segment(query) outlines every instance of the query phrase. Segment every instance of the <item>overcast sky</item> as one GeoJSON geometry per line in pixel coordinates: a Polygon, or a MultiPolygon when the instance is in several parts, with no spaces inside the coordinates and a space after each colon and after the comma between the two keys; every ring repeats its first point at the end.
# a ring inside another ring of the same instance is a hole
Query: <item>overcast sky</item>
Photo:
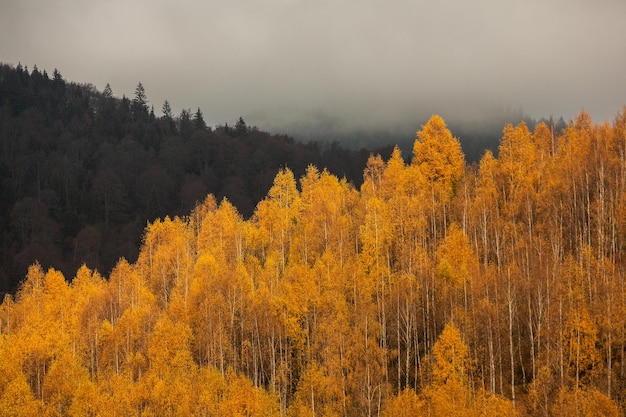
{"type": "Polygon", "coordinates": [[[67,80],[93,83],[100,91],[109,82],[115,95],[132,97],[137,83],[141,81],[158,116],[166,98],[175,110],[201,108],[209,124],[234,121],[240,114],[264,128],[280,125],[306,114],[331,114],[361,126],[390,123],[437,112],[448,117],[475,118],[483,108],[521,108],[533,118],[552,115],[571,118],[585,108],[596,121],[611,120],[626,102],[626,0],[613,0],[237,0],[2,0],[0,4],[0,61],[53,71],[57,67],[67,80]]]}

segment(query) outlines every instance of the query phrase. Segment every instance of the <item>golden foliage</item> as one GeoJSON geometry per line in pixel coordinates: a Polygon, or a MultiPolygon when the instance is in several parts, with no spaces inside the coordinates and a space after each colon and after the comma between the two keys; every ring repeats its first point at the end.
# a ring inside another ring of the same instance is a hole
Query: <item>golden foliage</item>
{"type": "Polygon", "coordinates": [[[209,196],[187,217],[167,218],[148,224],[137,263],[120,260],[107,279],[83,265],[69,282],[60,272],[33,264],[14,299],[8,295],[0,307],[0,415],[319,416],[369,415],[408,416],[622,415],[624,409],[626,329],[626,118],[624,109],[613,122],[596,125],[585,112],[560,133],[542,122],[532,130],[525,124],[505,126],[498,156],[488,150],[477,167],[466,167],[459,143],[439,116],[433,116],[417,134],[411,164],[406,164],[398,147],[387,161],[373,154],[364,168],[364,183],[360,189],[311,165],[298,184],[290,169],[281,170],[252,218],[244,220],[230,202],[209,196]]]}

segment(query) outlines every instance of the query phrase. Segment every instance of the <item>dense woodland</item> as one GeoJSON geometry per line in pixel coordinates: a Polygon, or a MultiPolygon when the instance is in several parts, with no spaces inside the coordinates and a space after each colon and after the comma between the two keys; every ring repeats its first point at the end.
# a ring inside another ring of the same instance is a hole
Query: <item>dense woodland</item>
{"type": "Polygon", "coordinates": [[[468,167],[459,143],[439,116],[434,116],[420,129],[408,164],[396,147],[389,158],[371,156],[365,165],[361,187],[311,165],[300,178],[287,168],[278,172],[266,197],[259,202],[251,218],[245,219],[230,201],[209,196],[185,216],[154,221],[146,227],[137,262],[121,259],[107,278],[83,265],[69,281],[60,271],[33,264],[15,297],[7,296],[0,308],[0,408],[5,415],[270,416],[492,416],[620,416],[626,407],[626,277],[624,251],[626,232],[626,106],[611,123],[595,124],[584,111],[561,132],[541,123],[531,131],[525,123],[504,126],[497,157],[487,151],[478,165],[468,167]]]}
{"type": "MultiPolygon", "coordinates": [[[[358,185],[362,182],[362,169],[369,155],[367,150],[356,151],[337,145],[300,144],[285,135],[271,135],[249,125],[241,118],[233,125],[207,126],[201,110],[184,110],[175,117],[168,102],[163,103],[156,117],[142,84],[138,84],[134,98],[116,98],[109,85],[101,93],[91,86],[66,81],[56,69],[50,77],[46,71],[0,64],[0,292],[14,292],[30,265],[37,259],[44,268],[53,265],[70,277],[82,263],[105,273],[110,272],[120,257],[136,260],[143,230],[148,222],[159,217],[188,214],[209,192],[220,199],[226,195],[246,218],[252,214],[255,206],[267,193],[278,170],[288,165],[299,178],[310,164],[327,167],[331,172],[358,185]]],[[[393,147],[388,147],[382,154],[389,156],[393,147]]]]}

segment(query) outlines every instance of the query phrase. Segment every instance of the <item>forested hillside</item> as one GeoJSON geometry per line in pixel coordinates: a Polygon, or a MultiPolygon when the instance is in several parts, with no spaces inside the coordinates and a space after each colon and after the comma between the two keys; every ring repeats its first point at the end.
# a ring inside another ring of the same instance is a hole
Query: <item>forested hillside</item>
{"type": "Polygon", "coordinates": [[[330,171],[359,185],[369,150],[354,151],[336,145],[323,148],[315,144],[299,144],[287,136],[267,134],[249,125],[241,117],[235,125],[207,126],[201,110],[183,110],[180,115],[173,115],[168,101],[158,106],[160,117],[156,115],[140,82],[133,98],[116,98],[110,85],[101,92],[90,86],[66,81],[56,69],[51,77],[44,71],[0,64],[0,292],[13,292],[31,264],[37,259],[44,268],[53,265],[70,276],[83,263],[108,274],[121,255],[131,260],[136,260],[142,231],[147,222],[166,215],[185,215],[210,192],[220,199],[226,195],[246,218],[268,191],[279,168],[287,166],[299,177],[310,163],[327,167],[330,171]]]}
{"type": "Polygon", "coordinates": [[[410,163],[406,163],[396,148],[388,160],[374,155],[367,160],[360,188],[312,165],[299,179],[288,169],[281,170],[251,218],[246,221],[231,202],[209,196],[185,217],[167,217],[147,225],[137,262],[120,261],[107,279],[84,266],[69,283],[59,271],[32,265],[15,298],[7,296],[0,308],[0,408],[8,415],[28,415],[291,416],[493,416],[620,416],[626,405],[626,290],[624,247],[626,228],[626,108],[611,123],[595,124],[584,111],[560,133],[541,123],[531,132],[525,124],[504,126],[498,157],[487,152],[477,167],[467,166],[459,144],[440,117],[434,115],[417,134],[410,163]]]}

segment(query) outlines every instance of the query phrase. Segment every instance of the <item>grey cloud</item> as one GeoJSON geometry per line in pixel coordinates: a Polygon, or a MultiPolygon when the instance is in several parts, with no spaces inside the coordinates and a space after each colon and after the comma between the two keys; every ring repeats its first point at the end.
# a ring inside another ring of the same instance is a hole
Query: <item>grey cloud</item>
{"type": "Polygon", "coordinates": [[[66,78],[81,82],[92,82],[101,90],[108,81],[117,95],[131,95],[140,80],[157,112],[166,98],[176,110],[200,107],[211,123],[223,123],[244,114],[260,125],[279,128],[312,114],[326,114],[359,126],[391,125],[437,111],[458,118],[480,117],[480,112],[505,106],[521,107],[532,116],[562,115],[571,118],[584,107],[597,119],[611,118],[626,102],[626,83],[622,80],[626,65],[626,24],[626,3],[621,0],[592,2],[577,0],[528,1],[498,0],[391,1],[373,0],[298,0],[130,1],[60,0],[52,3],[39,0],[10,0],[0,5],[0,61],[60,70],[66,78]]]}

